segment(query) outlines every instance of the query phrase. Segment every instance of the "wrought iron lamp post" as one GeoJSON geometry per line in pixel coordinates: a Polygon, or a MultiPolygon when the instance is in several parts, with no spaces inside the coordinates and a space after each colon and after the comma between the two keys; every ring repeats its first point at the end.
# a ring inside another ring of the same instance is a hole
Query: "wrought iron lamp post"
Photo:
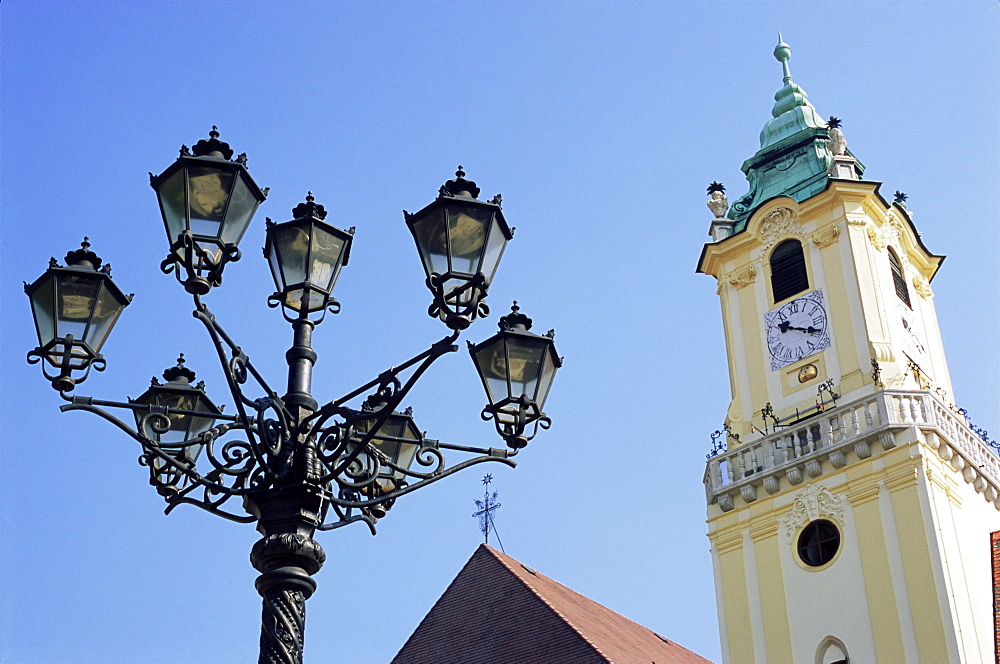
{"type": "Polygon", "coordinates": [[[209,140],[200,141],[191,153],[183,146],[178,160],[159,176],[152,176],[170,246],[161,270],[174,274],[194,300],[194,316],[205,326],[220,361],[237,412],[225,415],[209,398],[182,356],[138,398],[119,403],[71,394],[93,369],[106,368],[100,350],[117,318],[131,300],[112,281],[109,270],[87,244],[67,255],[65,268],[52,259],[48,270],[25,290],[31,301],[40,345],[28,354],[29,363],[42,363],[43,374],[66,401],[61,410],[85,410],[99,415],[135,439],[142,447],[140,462],[149,468],[150,482],[167,502],[166,512],[187,503],[233,521],[254,524],[263,537],[252,547],[251,562],[260,573],[255,585],[263,599],[260,662],[269,664],[302,662],[305,602],[317,587],[313,577],[326,558],[313,534],[360,521],[372,530],[399,497],[475,464],[491,461],[514,465],[513,457],[548,419],[541,410],[559,360],[550,334],[541,337],[528,332],[531,320],[516,310],[501,320],[501,333],[471,349],[489,399],[483,418],[494,419],[508,449],[453,445],[424,437],[409,411],[399,412],[400,402],[434,361],[456,349],[459,333],[488,311],[484,300],[505,246],[512,236],[501,211],[499,195],[490,202],[478,201],[479,189],[460,171],[442,187],[436,200],[416,214],[403,213],[417,244],[433,299],[429,314],[442,320],[451,331],[428,349],[339,398],[320,404],[311,393],[312,371],[317,357],[311,346],[312,332],[328,312],[337,313],[341,305],[331,296],[339,274],[348,261],[354,230],[341,230],[325,222],[326,212],[310,195],[293,210],[293,220],[276,225],[268,220],[264,250],[277,290],[268,300],[293,327],[293,342],[286,354],[288,373],[285,394],[273,390],[237,343],[226,333],[201,298],[220,286],[225,265],[241,258],[237,246],[266,193],[249,177],[245,154],[230,162],[233,152],[213,127],[209,140]],[[108,409],[130,410],[135,428],[108,409]],[[448,467],[445,451],[470,455],[448,467]],[[350,404],[367,395],[359,409],[350,404]]]}

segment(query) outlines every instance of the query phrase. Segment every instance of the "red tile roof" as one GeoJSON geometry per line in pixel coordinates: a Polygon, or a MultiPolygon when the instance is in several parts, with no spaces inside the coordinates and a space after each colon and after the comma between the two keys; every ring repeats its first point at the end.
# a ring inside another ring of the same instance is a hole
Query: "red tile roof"
{"type": "Polygon", "coordinates": [[[390,664],[712,664],[707,660],[485,545],[481,545],[445,591],[390,664]]]}

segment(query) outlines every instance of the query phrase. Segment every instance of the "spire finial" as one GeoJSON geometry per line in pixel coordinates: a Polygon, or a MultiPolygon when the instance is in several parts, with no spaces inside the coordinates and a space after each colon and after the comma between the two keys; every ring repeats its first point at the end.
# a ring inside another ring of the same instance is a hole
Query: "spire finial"
{"type": "Polygon", "coordinates": [[[778,32],[779,43],[775,46],[773,54],[776,59],[782,63],[783,71],[783,81],[787,86],[792,80],[788,63],[792,52],[790,46],[783,41],[780,31],[778,32]]]}

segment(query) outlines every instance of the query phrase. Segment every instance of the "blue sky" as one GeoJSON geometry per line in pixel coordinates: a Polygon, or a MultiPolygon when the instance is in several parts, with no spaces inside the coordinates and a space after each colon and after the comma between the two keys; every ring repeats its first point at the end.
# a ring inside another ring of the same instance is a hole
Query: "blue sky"
{"type": "MultiPolygon", "coordinates": [[[[264,216],[283,222],[310,189],[338,227],[358,226],[351,259],[336,289],[344,310],[317,328],[315,395],[328,401],[416,353],[445,333],[426,313],[430,298],[400,209],[419,210],[461,163],[487,196],[502,192],[506,217],[517,230],[490,292],[493,314],[463,335],[474,342],[487,338],[514,298],[542,331],[555,327],[558,351],[567,358],[546,408],[555,423],[518,456],[519,466],[470,469],[399,501],[372,538],[361,525],[319,535],[329,557],[308,607],[306,662],[387,663],[482,540],[473,514],[484,472],[491,472],[503,506],[495,519],[507,554],[713,660],[721,659],[701,481],[711,432],[720,426],[730,397],[715,280],[693,271],[711,219],[704,191],[713,179],[725,183],[733,199],[747,190],[739,165],[755,152],[782,75],[771,53],[779,29],[792,48],[791,72],[822,116],[840,116],[851,149],[887,194],[903,189],[928,249],[949,256],[933,284],[957,402],[985,429],[998,431],[1000,315],[998,311],[998,5],[994,2],[636,2],[627,7],[604,2],[171,2],[151,3],[6,0],[0,7],[2,280],[3,435],[0,441],[0,660],[11,663],[253,661],[261,611],[248,554],[257,532],[187,507],[165,516],[132,442],[92,415],[58,412],[59,398],[23,356],[37,344],[21,282],[31,281],[88,235],[123,290],[137,294],[104,349],[109,370],[91,377],[78,392],[112,400],[137,395],[182,351],[218,402],[233,404],[183,290],[157,268],[168,248],[147,171],[160,172],[215,124],[270,194],[243,241],[244,260],[227,268],[223,289],[208,296],[209,306],[272,382],[282,384],[290,329],[264,301],[274,288],[262,257],[264,216]]],[[[407,399],[419,426],[443,441],[489,446],[500,442],[478,415],[485,401],[467,353],[442,359],[407,399]]]]}

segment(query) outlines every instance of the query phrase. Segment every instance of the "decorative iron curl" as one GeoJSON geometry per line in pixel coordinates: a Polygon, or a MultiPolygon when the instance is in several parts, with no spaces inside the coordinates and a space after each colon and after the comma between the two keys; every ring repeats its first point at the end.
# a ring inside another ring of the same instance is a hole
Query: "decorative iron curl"
{"type": "Polygon", "coordinates": [[[548,430],[551,426],[551,419],[541,411],[536,403],[522,395],[513,399],[506,399],[494,405],[488,405],[481,411],[481,418],[485,421],[493,420],[496,430],[510,448],[515,450],[525,447],[528,442],[534,438],[540,428],[548,430]],[[512,410],[510,406],[516,406],[516,410],[512,410]],[[530,430],[530,434],[524,433],[530,430]]]}
{"type": "Polygon", "coordinates": [[[105,370],[107,363],[103,355],[94,352],[85,342],[74,339],[71,334],[65,337],[55,338],[44,345],[28,352],[26,358],[28,365],[41,364],[43,376],[52,384],[53,388],[62,393],[71,392],[77,384],[84,382],[92,369],[100,372],[105,370]],[[54,375],[47,372],[46,365],[60,370],[59,374],[54,375]],[[73,371],[83,371],[83,376],[73,377],[73,371]],[[52,360],[52,356],[59,356],[61,360],[57,363],[52,360]]]}
{"type": "MultiPolygon", "coordinates": [[[[304,319],[308,320],[315,325],[318,325],[324,321],[327,313],[334,315],[338,314],[342,311],[342,306],[340,302],[331,296],[327,295],[327,301],[322,308],[311,312],[305,312],[289,308],[286,304],[286,293],[276,291],[267,298],[267,306],[270,308],[276,308],[281,307],[281,313],[286,322],[294,324],[298,320],[304,319]],[[319,317],[311,317],[309,313],[316,314],[318,311],[319,317]],[[294,312],[289,315],[289,311],[294,312]]],[[[304,300],[308,295],[309,289],[304,289],[304,300]]]]}
{"type": "Polygon", "coordinates": [[[408,476],[422,478],[430,477],[439,473],[445,464],[445,459],[443,454],[436,444],[424,442],[415,454],[414,460],[420,465],[425,467],[434,466],[428,472],[418,472],[408,469],[403,469],[391,464],[394,469],[403,472],[408,476]]]}
{"type": "Polygon", "coordinates": [[[428,310],[428,316],[442,319],[449,328],[456,331],[465,329],[478,317],[488,316],[489,308],[484,301],[488,293],[485,274],[478,273],[463,284],[446,291],[445,288],[448,281],[455,281],[454,277],[433,273],[426,278],[426,285],[431,291],[434,299],[428,310]],[[468,302],[463,305],[458,304],[459,298],[468,291],[471,291],[468,302]]]}
{"type": "Polygon", "coordinates": [[[240,260],[241,252],[234,243],[224,244],[217,240],[206,238],[196,239],[190,231],[183,231],[171,246],[167,256],[161,263],[160,268],[164,274],[174,274],[175,278],[192,294],[206,294],[211,288],[220,286],[223,271],[226,264],[240,260]],[[219,251],[219,259],[215,258],[212,253],[202,247],[201,243],[215,245],[219,251]]]}

